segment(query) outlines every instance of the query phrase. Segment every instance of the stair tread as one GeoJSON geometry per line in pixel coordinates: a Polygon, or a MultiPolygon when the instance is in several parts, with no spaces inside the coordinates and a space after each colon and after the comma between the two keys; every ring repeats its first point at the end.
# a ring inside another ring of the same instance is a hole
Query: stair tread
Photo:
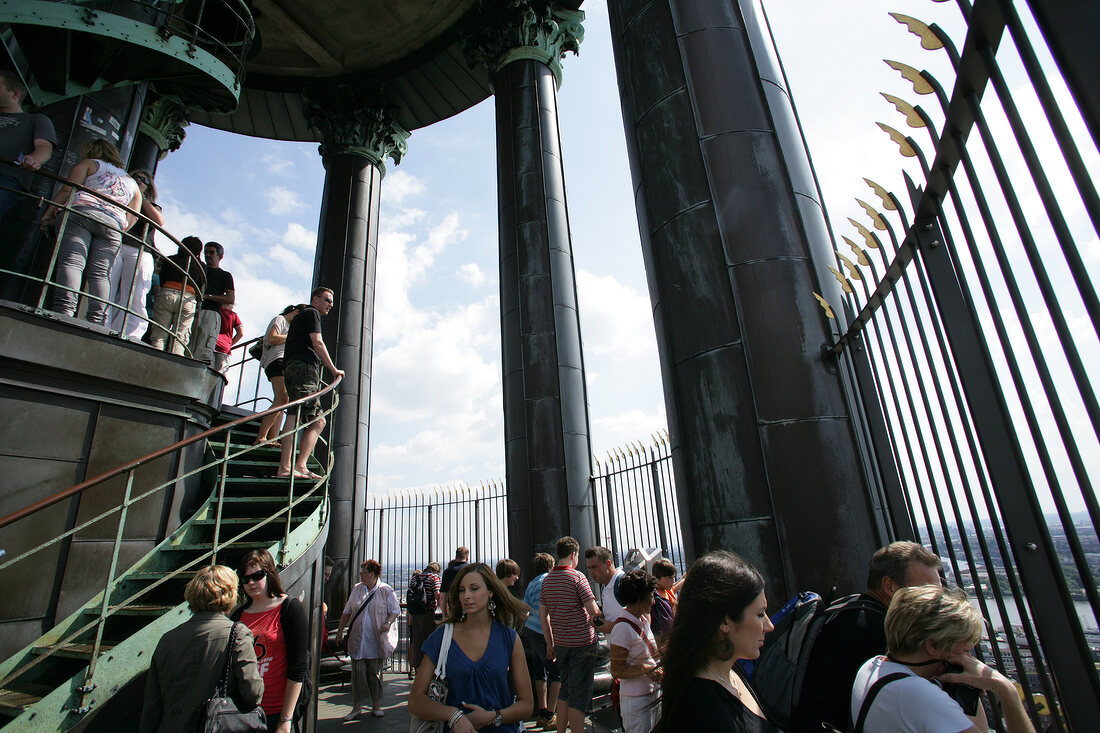
{"type": "MultiPolygon", "coordinates": [[[[286,495],[264,495],[262,496],[227,496],[223,498],[223,503],[257,503],[279,501],[286,502],[288,498],[286,495]]],[[[295,497],[295,501],[321,501],[320,493],[316,495],[295,497]]]]}
{"type": "MultiPolygon", "coordinates": [[[[109,612],[113,615],[160,615],[173,609],[174,605],[140,604],[132,604],[124,607],[116,605],[109,606],[109,612]]],[[[87,615],[98,615],[99,611],[99,607],[87,607],[82,611],[87,615]]]]}
{"type": "MultiPolygon", "coordinates": [[[[62,645],[53,652],[54,656],[66,657],[80,659],[87,659],[91,657],[94,645],[91,643],[71,643],[62,645]]],[[[32,648],[32,653],[40,655],[44,655],[55,648],[48,646],[36,646],[32,648]]],[[[100,654],[115,648],[113,643],[101,643],[100,648],[100,654]]]]}
{"type": "Polygon", "coordinates": [[[22,711],[33,705],[43,698],[42,696],[26,692],[7,689],[0,689],[0,708],[22,711]]]}
{"type": "MultiPolygon", "coordinates": [[[[273,542],[268,540],[266,541],[258,541],[227,543],[220,544],[218,549],[256,549],[269,547],[273,542]]],[[[212,548],[212,543],[204,543],[202,544],[184,544],[167,546],[161,549],[167,551],[185,551],[208,550],[212,548]]]]}

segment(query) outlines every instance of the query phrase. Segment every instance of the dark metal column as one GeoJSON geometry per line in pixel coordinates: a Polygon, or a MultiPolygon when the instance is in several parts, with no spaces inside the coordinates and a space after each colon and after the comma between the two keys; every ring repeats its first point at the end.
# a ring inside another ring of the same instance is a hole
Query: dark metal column
{"type": "Polygon", "coordinates": [[[496,2],[482,8],[485,16],[477,38],[467,39],[467,54],[473,64],[486,64],[493,72],[496,105],[503,386],[509,526],[509,553],[529,572],[534,552],[554,552],[554,542],[563,535],[573,535],[583,548],[597,544],[591,478],[592,470],[587,403],[574,271],[557,116],[556,95],[564,50],[576,50],[583,32],[581,12],[554,10],[548,2],[522,2],[502,10],[496,2]]]}
{"type": "Polygon", "coordinates": [[[830,295],[829,284],[820,278],[813,258],[821,253],[825,225],[807,160],[792,156],[791,144],[802,146],[781,76],[771,64],[771,48],[757,61],[760,22],[747,10],[748,25],[736,0],[664,0],[643,5],[617,0],[608,4],[643,249],[653,303],[685,546],[689,554],[720,548],[741,552],[762,570],[775,601],[802,589],[860,589],[865,581],[867,560],[878,542],[850,417],[835,364],[824,358],[823,347],[832,341],[830,328],[812,293],[830,295]]]}
{"type": "Polygon", "coordinates": [[[145,105],[130,157],[129,169],[144,169],[155,173],[158,164],[168,153],[179,149],[186,134],[184,129],[189,123],[186,118],[186,109],[176,101],[162,97],[145,105]]]}
{"type": "Polygon", "coordinates": [[[398,163],[407,148],[408,133],[396,123],[396,109],[384,104],[376,93],[343,87],[308,94],[304,107],[312,125],[323,141],[320,149],[326,174],[312,287],[327,287],[333,290],[336,306],[322,321],[322,336],[336,365],[347,373],[339,390],[340,406],[332,416],[334,461],[329,489],[332,506],[327,553],[335,562],[334,575],[344,574],[344,582],[333,581],[331,589],[355,582],[346,571],[349,562],[356,563],[364,559],[364,511],[366,496],[372,346],[380,186],[385,172],[384,157],[398,163]]]}

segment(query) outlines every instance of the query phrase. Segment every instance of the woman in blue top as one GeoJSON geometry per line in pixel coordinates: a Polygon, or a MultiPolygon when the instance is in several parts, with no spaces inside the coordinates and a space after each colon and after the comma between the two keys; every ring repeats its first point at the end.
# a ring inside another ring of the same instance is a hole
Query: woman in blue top
{"type": "Polygon", "coordinates": [[[523,647],[514,628],[523,618],[528,608],[510,594],[488,565],[478,563],[464,567],[451,584],[447,597],[448,613],[443,623],[453,624],[453,637],[445,668],[448,692],[445,704],[434,702],[426,693],[440,655],[444,627],[440,625],[423,644],[424,657],[419,667],[409,698],[409,712],[422,720],[447,720],[445,729],[459,733],[490,730],[505,733],[519,733],[521,721],[530,716],[533,708],[533,695],[523,647]]]}

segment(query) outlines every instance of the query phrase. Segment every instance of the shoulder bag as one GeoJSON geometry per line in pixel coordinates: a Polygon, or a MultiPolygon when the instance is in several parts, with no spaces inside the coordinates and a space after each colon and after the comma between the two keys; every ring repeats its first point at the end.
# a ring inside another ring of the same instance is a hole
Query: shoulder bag
{"type": "MultiPolygon", "coordinates": [[[[446,680],[446,664],[453,635],[453,624],[447,622],[444,626],[443,637],[438,660],[433,676],[426,693],[429,699],[441,704],[446,704],[446,699],[448,692],[448,684],[446,680]]],[[[444,728],[445,720],[423,720],[414,716],[410,712],[410,722],[409,733],[442,733],[444,728]]]]}
{"type": "Polygon", "coordinates": [[[267,729],[266,715],[259,706],[250,711],[240,711],[228,692],[230,674],[237,623],[233,622],[226,650],[226,658],[222,674],[213,691],[200,710],[198,733],[266,733],[267,729]]]}
{"type": "Polygon", "coordinates": [[[348,641],[350,637],[352,628],[359,617],[361,615],[375,595],[377,591],[372,591],[367,597],[353,616],[346,628],[347,632],[344,636],[339,646],[340,650],[347,655],[351,655],[348,646],[348,641]]]}

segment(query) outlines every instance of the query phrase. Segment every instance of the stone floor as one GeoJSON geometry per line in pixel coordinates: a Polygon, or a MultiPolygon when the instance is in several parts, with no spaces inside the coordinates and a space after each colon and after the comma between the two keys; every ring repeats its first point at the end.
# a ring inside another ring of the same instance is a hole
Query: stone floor
{"type": "MultiPolygon", "coordinates": [[[[336,731],[360,731],[372,733],[409,733],[409,719],[407,703],[411,682],[404,673],[383,673],[383,704],[384,716],[380,718],[374,717],[368,712],[355,721],[345,723],[342,718],[350,712],[352,703],[350,682],[333,682],[321,685],[318,696],[318,712],[317,733],[332,733],[336,731]]],[[[604,733],[610,729],[600,724],[600,720],[588,720],[587,730],[596,733],[604,733]]],[[[528,731],[540,731],[528,724],[528,731]]]]}

